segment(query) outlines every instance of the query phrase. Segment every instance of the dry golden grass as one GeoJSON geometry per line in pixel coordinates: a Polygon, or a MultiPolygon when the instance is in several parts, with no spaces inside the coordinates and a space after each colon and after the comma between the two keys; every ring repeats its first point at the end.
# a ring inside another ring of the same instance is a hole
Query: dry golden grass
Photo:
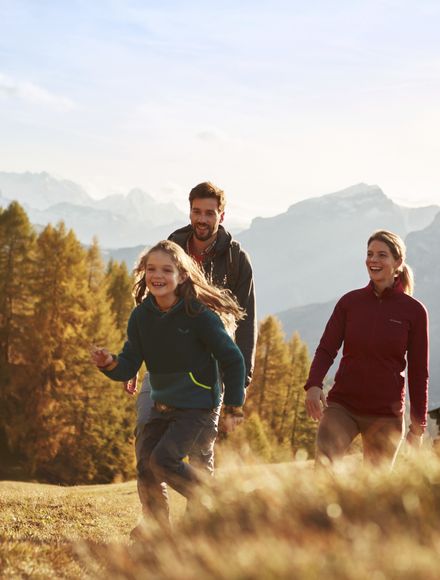
{"type": "MultiPolygon", "coordinates": [[[[129,532],[138,520],[140,511],[135,482],[107,485],[64,487],[31,483],[7,482],[0,482],[0,578],[84,578],[88,576],[87,567],[78,555],[78,546],[85,542],[98,546],[117,542],[122,543],[127,542],[129,532]]],[[[184,503],[176,494],[173,498],[175,517],[180,515],[184,508],[184,503]]]]}
{"type": "Polygon", "coordinates": [[[238,466],[223,469],[216,480],[202,490],[189,515],[181,517],[183,504],[174,498],[176,523],[172,535],[151,524],[147,526],[144,540],[131,545],[127,540],[127,534],[137,519],[139,509],[134,483],[87,487],[63,488],[28,484],[0,483],[0,497],[3,523],[1,554],[4,578],[86,578],[187,580],[192,579],[294,579],[419,580],[432,580],[440,577],[440,462],[435,455],[425,451],[417,459],[403,455],[392,474],[386,469],[363,469],[357,459],[347,461],[333,472],[314,471],[308,463],[248,467],[238,466]]]}

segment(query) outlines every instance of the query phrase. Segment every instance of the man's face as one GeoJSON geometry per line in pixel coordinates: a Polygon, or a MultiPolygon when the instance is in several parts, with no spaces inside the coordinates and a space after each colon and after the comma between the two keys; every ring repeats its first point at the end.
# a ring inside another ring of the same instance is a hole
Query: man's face
{"type": "Polygon", "coordinates": [[[195,238],[200,241],[206,241],[216,235],[218,230],[219,225],[223,220],[224,212],[219,212],[217,200],[212,198],[197,198],[192,201],[192,205],[190,211],[190,219],[195,238]]]}

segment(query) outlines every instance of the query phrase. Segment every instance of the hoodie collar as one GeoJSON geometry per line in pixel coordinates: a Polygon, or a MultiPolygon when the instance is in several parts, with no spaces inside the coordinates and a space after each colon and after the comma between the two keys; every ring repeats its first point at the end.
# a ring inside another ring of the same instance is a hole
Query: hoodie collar
{"type": "Polygon", "coordinates": [[[181,297],[176,304],[166,311],[162,311],[158,306],[154,298],[151,294],[148,294],[146,298],[143,303],[145,308],[161,316],[167,316],[180,310],[184,305],[184,301],[181,297]]]}

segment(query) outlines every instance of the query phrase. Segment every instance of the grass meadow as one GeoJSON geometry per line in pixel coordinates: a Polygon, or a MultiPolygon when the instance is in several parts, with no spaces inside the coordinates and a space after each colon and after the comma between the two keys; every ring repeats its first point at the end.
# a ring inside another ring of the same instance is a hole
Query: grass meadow
{"type": "Polygon", "coordinates": [[[311,462],[301,461],[276,465],[242,465],[236,456],[224,460],[216,478],[203,487],[191,510],[185,514],[185,502],[174,493],[171,497],[174,526],[172,532],[162,530],[151,522],[146,525],[143,539],[132,544],[127,537],[140,514],[135,482],[95,486],[61,487],[34,483],[0,482],[0,578],[76,578],[197,580],[214,579],[306,579],[430,580],[440,578],[440,460],[433,452],[426,450],[415,457],[407,453],[401,455],[394,470],[363,468],[358,456],[349,458],[331,471],[314,471],[311,462]]]}

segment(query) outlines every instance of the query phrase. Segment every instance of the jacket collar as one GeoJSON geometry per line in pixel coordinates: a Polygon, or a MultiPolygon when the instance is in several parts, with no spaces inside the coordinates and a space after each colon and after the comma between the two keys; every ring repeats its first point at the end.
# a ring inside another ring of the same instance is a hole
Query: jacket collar
{"type": "MultiPolygon", "coordinates": [[[[399,276],[397,277],[392,287],[385,288],[380,297],[381,299],[399,295],[404,293],[403,286],[399,276]]],[[[373,281],[372,283],[371,279],[366,288],[372,295],[376,296],[373,281]]]]}

